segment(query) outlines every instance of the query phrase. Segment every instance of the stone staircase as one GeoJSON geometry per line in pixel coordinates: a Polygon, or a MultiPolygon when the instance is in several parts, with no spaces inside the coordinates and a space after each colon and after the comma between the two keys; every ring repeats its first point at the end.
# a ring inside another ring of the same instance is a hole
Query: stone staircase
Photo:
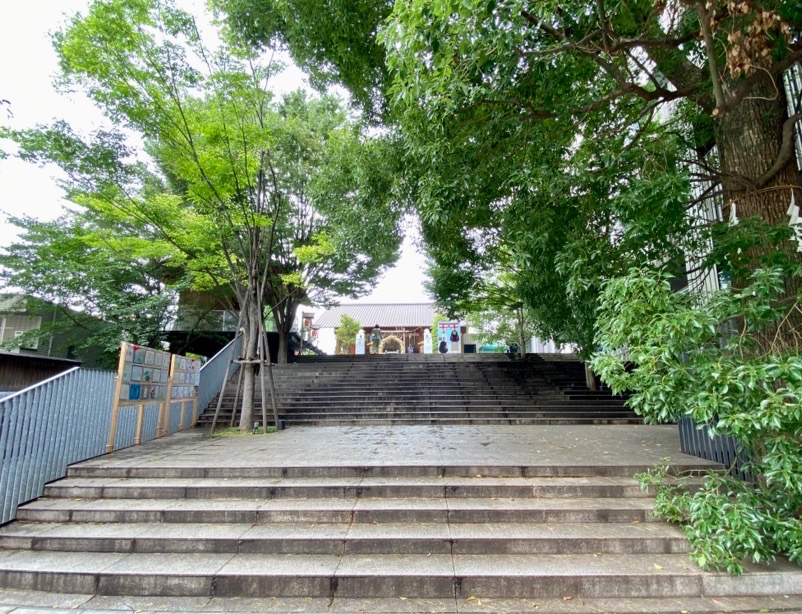
{"type": "MultiPolygon", "coordinates": [[[[776,567],[767,572],[754,569],[743,579],[702,572],[687,558],[688,545],[680,530],[650,517],[653,500],[630,476],[642,467],[632,463],[580,464],[512,464],[490,445],[485,464],[431,463],[432,451],[417,457],[422,445],[431,448],[416,432],[402,432],[391,442],[384,428],[340,430],[306,428],[260,437],[209,439],[187,433],[159,441],[71,467],[67,478],[48,485],[44,497],[19,508],[18,520],[0,529],[0,589],[107,595],[224,598],[318,599],[330,605],[336,600],[385,599],[441,600],[468,604],[477,599],[597,600],[690,599],[802,593],[802,576],[795,567],[776,567]],[[368,451],[353,455],[360,460],[331,462],[343,449],[369,441],[420,462],[362,462],[368,451]],[[315,452],[339,432],[342,446],[325,456],[315,452]],[[279,465],[278,458],[294,448],[295,455],[279,465]]],[[[711,464],[688,457],[673,464],[677,471],[703,470],[711,464]]],[[[471,431],[441,433],[443,445],[473,436],[471,431]]],[[[485,433],[509,449],[515,433],[485,433]]],[[[431,611],[431,603],[414,611],[431,611]]]]}
{"type": "MultiPolygon", "coordinates": [[[[585,385],[584,365],[574,360],[547,361],[535,355],[526,360],[518,360],[502,355],[439,355],[405,354],[374,356],[301,357],[296,363],[273,367],[280,416],[288,426],[314,425],[445,424],[633,424],[642,422],[624,403],[624,398],[612,396],[609,391],[589,391],[585,385]]],[[[225,389],[218,425],[232,424],[237,381],[234,376],[225,389]]],[[[217,402],[215,398],[199,419],[199,427],[210,427],[217,402]]],[[[257,408],[261,398],[257,385],[257,408]]]]}
{"type": "Polygon", "coordinates": [[[686,557],[687,544],[679,529],[650,520],[651,500],[625,472],[608,470],[547,472],[486,466],[479,475],[474,468],[423,466],[367,467],[311,467],[286,470],[243,468],[176,469],[169,478],[163,471],[76,466],[65,479],[48,486],[44,497],[19,509],[18,521],[0,533],[0,587],[120,595],[279,597],[367,597],[466,598],[472,594],[498,598],[691,596],[703,593],[697,571],[686,557]]]}

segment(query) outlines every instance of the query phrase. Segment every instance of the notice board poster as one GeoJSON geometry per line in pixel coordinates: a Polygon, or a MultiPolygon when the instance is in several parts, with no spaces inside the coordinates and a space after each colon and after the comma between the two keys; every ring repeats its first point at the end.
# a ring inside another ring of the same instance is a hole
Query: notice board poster
{"type": "Polygon", "coordinates": [[[438,339],[437,352],[443,354],[458,354],[462,353],[462,343],[460,322],[455,321],[450,322],[440,322],[437,329],[438,339]]]}
{"type": "Polygon", "coordinates": [[[165,351],[127,343],[122,343],[120,365],[118,375],[118,391],[117,400],[120,405],[135,404],[151,401],[162,401],[166,399],[170,376],[171,353],[165,351]]]}
{"type": "Polygon", "coordinates": [[[200,379],[200,360],[183,356],[173,355],[172,374],[172,387],[170,393],[170,400],[178,400],[195,399],[198,395],[198,387],[200,379]]]}

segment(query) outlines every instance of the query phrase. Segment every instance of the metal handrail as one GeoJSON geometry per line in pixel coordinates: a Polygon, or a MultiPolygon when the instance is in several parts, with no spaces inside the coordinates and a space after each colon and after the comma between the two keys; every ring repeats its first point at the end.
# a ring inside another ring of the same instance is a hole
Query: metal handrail
{"type": "Polygon", "coordinates": [[[0,524],[15,518],[18,505],[41,495],[47,482],[65,476],[67,465],[103,454],[110,422],[115,382],[115,372],[75,368],[0,400],[0,524]]]}
{"type": "MultiPolygon", "coordinates": [[[[101,455],[105,452],[110,427],[117,373],[74,367],[0,400],[0,524],[13,520],[19,505],[43,495],[45,483],[65,476],[69,465],[101,455]]],[[[198,400],[204,408],[223,386],[226,368],[241,339],[239,335],[201,368],[198,400]]],[[[113,449],[119,449],[136,444],[137,424],[137,407],[121,408],[113,449]]],[[[139,438],[142,443],[158,436],[159,403],[149,403],[144,408],[144,419],[139,438]]],[[[169,434],[190,427],[193,415],[189,412],[173,411],[168,429],[169,434]]]]}

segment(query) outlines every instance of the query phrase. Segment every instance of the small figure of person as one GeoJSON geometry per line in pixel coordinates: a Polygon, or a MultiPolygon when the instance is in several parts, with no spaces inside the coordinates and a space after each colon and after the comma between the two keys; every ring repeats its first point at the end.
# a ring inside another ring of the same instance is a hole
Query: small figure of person
{"type": "Polygon", "coordinates": [[[410,343],[407,348],[407,353],[414,353],[414,348],[412,344],[410,343]]]}
{"type": "Polygon", "coordinates": [[[440,337],[439,347],[438,345],[439,352],[444,354],[448,352],[448,345],[444,337],[440,337]]]}
{"type": "Polygon", "coordinates": [[[371,333],[372,350],[374,354],[378,354],[381,341],[381,330],[378,324],[376,324],[371,333]]]}

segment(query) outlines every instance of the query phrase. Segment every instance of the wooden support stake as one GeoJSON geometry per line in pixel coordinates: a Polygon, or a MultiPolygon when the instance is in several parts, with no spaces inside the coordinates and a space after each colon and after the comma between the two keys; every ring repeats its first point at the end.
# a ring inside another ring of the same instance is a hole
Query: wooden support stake
{"type": "Polygon", "coordinates": [[[115,388],[114,399],[112,410],[110,429],[106,447],[106,453],[113,453],[116,434],[119,411],[120,395],[123,377],[123,370],[125,363],[125,357],[128,343],[123,342],[121,346],[117,377],[115,388]]]}
{"type": "Polygon", "coordinates": [[[184,427],[185,411],[186,404],[186,400],[181,400],[180,402],[181,406],[181,410],[180,414],[179,425],[178,431],[183,431],[184,427]]]}
{"type": "Polygon", "coordinates": [[[144,403],[137,405],[138,409],[136,432],[135,436],[134,445],[138,445],[141,443],[145,404],[144,403]]]}
{"type": "Polygon", "coordinates": [[[169,400],[163,401],[159,404],[159,410],[157,422],[157,427],[156,438],[162,438],[165,434],[163,427],[163,423],[165,410],[165,405],[169,404],[169,400]]]}

